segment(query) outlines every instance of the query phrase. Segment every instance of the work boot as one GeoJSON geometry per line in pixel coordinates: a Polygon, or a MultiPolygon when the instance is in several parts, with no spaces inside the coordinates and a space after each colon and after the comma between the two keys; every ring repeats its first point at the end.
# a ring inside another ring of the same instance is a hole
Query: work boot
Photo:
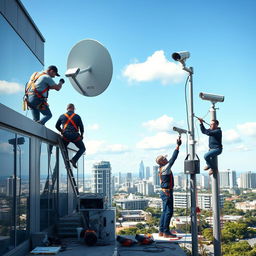
{"type": "Polygon", "coordinates": [[[158,236],[161,237],[164,235],[163,232],[159,232],[158,236]]]}
{"type": "Polygon", "coordinates": [[[72,159],[70,161],[73,167],[76,168],[77,168],[76,162],[72,159]]]}
{"type": "Polygon", "coordinates": [[[210,169],[210,167],[209,166],[205,166],[203,169],[206,171],[210,169]]]}
{"type": "Polygon", "coordinates": [[[177,236],[177,235],[170,232],[166,233],[164,233],[164,238],[176,238],[177,236]]]}

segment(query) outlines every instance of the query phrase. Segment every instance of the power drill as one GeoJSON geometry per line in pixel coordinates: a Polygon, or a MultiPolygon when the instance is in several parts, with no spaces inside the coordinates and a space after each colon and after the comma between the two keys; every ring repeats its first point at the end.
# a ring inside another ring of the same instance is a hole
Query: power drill
{"type": "Polygon", "coordinates": [[[135,244],[137,242],[133,240],[125,237],[119,236],[117,236],[116,240],[123,246],[129,247],[135,244]]]}
{"type": "Polygon", "coordinates": [[[135,239],[142,245],[148,245],[154,243],[154,239],[150,236],[144,235],[140,235],[136,234],[135,239]]]}

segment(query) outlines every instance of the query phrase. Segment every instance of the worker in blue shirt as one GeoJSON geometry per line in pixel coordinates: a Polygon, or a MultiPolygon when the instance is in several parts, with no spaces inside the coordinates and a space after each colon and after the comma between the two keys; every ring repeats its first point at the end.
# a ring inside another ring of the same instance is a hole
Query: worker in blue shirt
{"type": "Polygon", "coordinates": [[[222,145],[222,132],[220,128],[219,126],[218,128],[219,123],[218,120],[212,120],[210,124],[210,129],[206,129],[203,124],[204,120],[202,118],[198,118],[200,125],[201,132],[206,135],[209,136],[209,150],[204,156],[204,157],[206,161],[206,165],[203,170],[209,170],[209,175],[212,175],[217,169],[216,161],[216,157],[222,153],[223,146],[222,145]]]}
{"type": "Polygon", "coordinates": [[[79,149],[75,155],[70,161],[75,169],[76,167],[77,169],[77,162],[82,155],[85,151],[86,150],[83,141],[84,127],[80,116],[74,113],[75,109],[75,105],[71,103],[67,105],[67,113],[64,114],[60,116],[55,126],[57,130],[61,133],[64,145],[67,149],[68,144],[71,142],[75,144],[78,148],[79,149]]]}
{"type": "Polygon", "coordinates": [[[170,229],[170,221],[173,215],[173,206],[174,208],[173,193],[174,181],[173,174],[171,168],[178,156],[179,152],[179,148],[182,143],[180,136],[177,140],[177,144],[172,156],[170,160],[168,161],[166,157],[168,156],[160,155],[156,158],[156,162],[159,166],[159,173],[161,185],[160,198],[161,196],[163,206],[162,208],[162,212],[160,220],[159,231],[159,236],[162,236],[166,238],[174,238],[177,236],[171,232],[170,229]]]}

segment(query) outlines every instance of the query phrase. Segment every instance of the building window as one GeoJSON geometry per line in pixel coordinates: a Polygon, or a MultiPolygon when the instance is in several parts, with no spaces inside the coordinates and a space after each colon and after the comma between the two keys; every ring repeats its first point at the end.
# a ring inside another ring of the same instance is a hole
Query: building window
{"type": "Polygon", "coordinates": [[[56,147],[42,142],[41,146],[40,163],[40,229],[41,231],[47,228],[55,223],[56,217],[56,213],[57,203],[56,205],[57,186],[58,168],[56,159],[56,147]]]}
{"type": "Polygon", "coordinates": [[[0,207],[0,234],[1,238],[0,243],[0,255],[4,254],[28,238],[28,219],[29,213],[28,209],[29,191],[29,138],[23,136],[15,133],[0,129],[0,207]]]}

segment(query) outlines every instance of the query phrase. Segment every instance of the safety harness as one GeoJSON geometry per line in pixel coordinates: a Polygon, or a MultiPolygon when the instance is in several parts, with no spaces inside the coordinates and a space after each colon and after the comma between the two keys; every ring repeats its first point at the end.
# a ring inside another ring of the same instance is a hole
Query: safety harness
{"type": "MultiPolygon", "coordinates": [[[[173,176],[171,172],[170,175],[170,179],[169,188],[161,188],[164,193],[168,196],[170,196],[170,191],[173,187],[173,176]]],[[[162,168],[165,166],[163,166],[159,168],[160,170],[159,175],[161,184],[162,182],[162,168]]]]}
{"type": "MultiPolygon", "coordinates": [[[[73,119],[73,117],[77,114],[73,113],[72,115],[68,115],[67,113],[63,114],[65,115],[67,119],[63,127],[62,133],[64,133],[69,123],[71,123],[73,127],[74,127],[77,132],[78,132],[78,128],[76,124],[73,119]]],[[[74,140],[70,140],[63,136],[63,139],[68,142],[76,142],[80,140],[81,138],[81,136],[77,136],[79,137],[74,140]]]]}
{"type": "Polygon", "coordinates": [[[43,73],[38,74],[38,72],[35,72],[31,77],[25,89],[25,94],[23,100],[23,109],[24,111],[28,109],[29,109],[28,98],[29,95],[35,95],[39,98],[43,98],[46,100],[39,105],[41,109],[44,108],[45,105],[49,105],[48,104],[46,101],[48,95],[47,93],[47,97],[44,97],[43,95],[44,93],[49,91],[49,87],[46,87],[43,91],[39,92],[36,88],[36,84],[35,84],[39,77],[40,78],[42,76],[48,74],[45,72],[41,72],[43,73]]]}

